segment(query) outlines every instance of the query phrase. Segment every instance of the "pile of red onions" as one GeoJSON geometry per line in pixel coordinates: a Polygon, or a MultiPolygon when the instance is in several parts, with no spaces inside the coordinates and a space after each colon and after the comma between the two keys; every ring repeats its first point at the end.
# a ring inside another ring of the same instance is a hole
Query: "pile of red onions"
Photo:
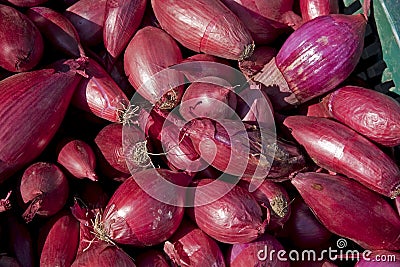
{"type": "Polygon", "coordinates": [[[363,14],[345,15],[342,2],[335,0],[202,0],[195,1],[160,0],[3,0],[0,5],[0,260],[0,266],[130,266],[240,267],[245,266],[400,266],[400,169],[398,156],[400,143],[400,98],[392,92],[387,94],[373,90],[372,82],[359,83],[354,71],[365,68],[362,56],[366,31],[375,31],[375,27],[369,27],[370,0],[363,1],[363,14]]]}

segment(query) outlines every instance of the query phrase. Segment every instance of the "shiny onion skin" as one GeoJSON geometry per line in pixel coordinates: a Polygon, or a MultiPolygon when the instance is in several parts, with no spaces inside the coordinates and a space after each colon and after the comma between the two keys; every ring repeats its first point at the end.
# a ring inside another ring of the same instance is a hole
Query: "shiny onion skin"
{"type": "MultiPolygon", "coordinates": [[[[100,239],[105,236],[108,242],[131,245],[139,247],[150,246],[162,243],[170,237],[177,229],[183,217],[184,211],[183,205],[185,200],[185,192],[177,190],[167,192],[173,196],[176,206],[170,205],[157,200],[145,192],[135,181],[134,177],[130,177],[121,184],[110,199],[106,207],[99,223],[99,231],[94,229],[100,239]]],[[[186,180],[190,182],[191,178],[182,173],[176,173],[163,169],[152,169],[134,173],[135,179],[146,179],[146,185],[147,189],[154,190],[160,194],[164,194],[164,190],[169,189],[165,185],[160,183],[156,177],[156,171],[165,179],[172,181],[186,180]]]]}
{"type": "Polygon", "coordinates": [[[280,261],[277,256],[279,254],[272,254],[271,251],[284,251],[284,247],[272,236],[268,234],[264,234],[257,239],[251,242],[247,243],[233,244],[228,250],[226,259],[227,265],[231,267],[254,266],[264,266],[285,267],[289,267],[290,265],[289,261],[280,261]],[[270,255],[273,255],[271,259],[270,255]],[[259,257],[262,259],[260,261],[259,257]]]}
{"type": "Polygon", "coordinates": [[[360,58],[364,44],[364,35],[367,22],[364,16],[360,14],[354,15],[333,14],[319,17],[303,24],[302,26],[289,36],[279,51],[275,59],[265,66],[261,72],[253,78],[267,86],[275,85],[270,89],[269,94],[276,98],[276,105],[282,108],[302,103],[321,95],[333,89],[347,78],[354,69],[360,58]]]}
{"type": "Polygon", "coordinates": [[[358,261],[355,265],[355,267],[398,267],[400,263],[400,253],[392,251],[378,250],[374,250],[376,251],[373,251],[368,255],[368,259],[361,258],[358,261]]]}
{"type": "Polygon", "coordinates": [[[51,43],[54,46],[64,53],[70,56],[77,58],[85,54],[80,42],[79,36],[75,28],[67,18],[61,14],[49,8],[43,7],[34,7],[29,9],[26,13],[29,19],[33,21],[40,31],[51,43]]]}
{"type": "Polygon", "coordinates": [[[49,0],[6,0],[6,2],[10,3],[16,6],[23,7],[31,7],[40,5],[48,1],[49,0]]]}
{"type": "Polygon", "coordinates": [[[93,46],[98,44],[102,41],[103,37],[103,27],[106,5],[107,0],[80,0],[68,8],[63,14],[69,19],[76,29],[79,35],[81,41],[83,45],[89,46],[93,46]]]}
{"type": "Polygon", "coordinates": [[[74,218],[70,212],[61,212],[54,217],[44,225],[40,232],[39,240],[40,260],[40,266],[70,266],[75,258],[79,241],[79,222],[74,218]]]}
{"type": "Polygon", "coordinates": [[[152,104],[164,109],[171,109],[178,105],[183,93],[183,87],[179,84],[183,84],[183,76],[173,70],[165,71],[161,75],[152,76],[163,70],[182,61],[182,55],[179,47],[173,38],[161,29],[152,26],[148,26],[139,30],[132,39],[125,50],[124,59],[124,67],[125,73],[128,77],[129,81],[136,90],[142,96],[152,104]]]}
{"type": "Polygon", "coordinates": [[[98,180],[95,170],[96,164],[96,160],[95,155],[92,149],[88,144],[83,141],[79,140],[72,140],[63,146],[60,151],[58,155],[57,162],[70,172],[73,176],[80,179],[87,178],[94,181],[98,180]]]}
{"type": "Polygon", "coordinates": [[[334,172],[340,173],[358,181],[370,189],[388,197],[394,198],[400,194],[400,171],[395,162],[375,145],[371,142],[351,129],[337,122],[324,118],[300,116],[290,116],[284,120],[284,125],[291,129],[293,137],[304,147],[309,155],[319,166],[334,172]]]}
{"type": "Polygon", "coordinates": [[[352,240],[364,248],[372,250],[377,249],[396,250],[400,250],[400,220],[398,215],[390,204],[383,197],[368,189],[362,185],[345,177],[320,173],[302,173],[295,176],[291,181],[297,189],[307,205],[311,208],[313,212],[322,224],[333,233],[348,239],[352,240]]]}
{"type": "MultiPolygon", "coordinates": [[[[241,21],[246,27],[249,31],[256,44],[268,44],[274,42],[278,37],[281,34],[288,28],[287,25],[278,22],[266,17],[259,13],[253,10],[246,5],[246,1],[234,0],[222,0],[221,2],[229,8],[232,12],[236,14],[241,21]]],[[[273,2],[272,0],[267,2],[273,2]]],[[[247,3],[250,5],[253,3],[247,3]]]]}
{"type": "Polygon", "coordinates": [[[150,249],[146,251],[139,254],[135,259],[135,263],[137,267],[170,267],[170,265],[168,262],[166,255],[160,251],[155,249],[150,249]]]}
{"type": "Polygon", "coordinates": [[[126,253],[122,249],[112,245],[103,242],[99,244],[95,243],[84,252],[78,255],[75,260],[70,267],[94,267],[92,266],[101,267],[109,267],[113,266],[124,267],[134,267],[136,266],[133,259],[126,253]]]}
{"type": "Polygon", "coordinates": [[[29,205],[23,215],[23,217],[26,222],[30,222],[36,215],[46,216],[50,216],[55,214],[61,210],[67,201],[69,191],[69,187],[67,179],[62,171],[55,165],[50,163],[38,162],[28,167],[23,174],[21,181],[20,189],[23,202],[29,205]]]}
{"type": "Polygon", "coordinates": [[[117,58],[123,51],[138,28],[144,15],[147,0],[107,0],[106,9],[103,27],[103,39],[105,47],[113,59],[117,58]]]}
{"type": "Polygon", "coordinates": [[[246,190],[238,186],[233,187],[231,191],[227,190],[230,186],[228,183],[220,180],[206,179],[201,179],[198,184],[195,192],[194,201],[194,215],[195,221],[199,228],[217,241],[230,244],[244,243],[251,242],[264,233],[269,218],[264,219],[260,206],[252,195],[246,190]],[[209,200],[210,198],[215,199],[220,196],[222,197],[208,204],[199,205],[199,203],[203,203],[209,200]],[[213,185],[205,189],[200,187],[213,182],[213,185]]]}
{"type": "Polygon", "coordinates": [[[45,69],[17,74],[0,81],[0,97],[2,100],[0,104],[0,115],[1,119],[0,130],[0,183],[7,179],[15,172],[36,158],[44,149],[56,132],[63,119],[75,89],[81,78],[80,71],[84,66],[84,61],[78,60],[74,60],[60,61],[53,66],[45,69]]]}
{"type": "Polygon", "coordinates": [[[386,146],[395,146],[400,145],[400,104],[394,99],[376,91],[360,87],[352,86],[345,86],[326,96],[320,104],[327,114],[334,119],[346,125],[373,141],[386,146]]]}
{"type": "Polygon", "coordinates": [[[183,221],[177,231],[169,240],[164,243],[164,251],[177,266],[210,267],[214,266],[225,267],[224,256],[216,241],[207,235],[201,230],[191,223],[187,221],[183,221]]]}
{"type": "Polygon", "coordinates": [[[338,14],[339,12],[339,5],[338,0],[300,0],[300,9],[302,17],[304,21],[308,21],[320,16],[331,14],[338,14]]]}
{"type": "Polygon", "coordinates": [[[0,67],[12,72],[22,72],[31,70],[38,64],[42,57],[43,53],[43,40],[41,34],[38,29],[30,19],[25,15],[13,8],[5,5],[0,4],[0,35],[3,36],[0,41],[1,50],[0,51],[0,67]]]}
{"type": "Polygon", "coordinates": [[[99,117],[112,122],[121,122],[119,123],[127,122],[130,118],[129,108],[130,106],[129,100],[125,94],[101,65],[94,60],[89,58],[86,72],[89,77],[86,79],[82,79],[77,88],[73,97],[72,102],[73,105],[81,109],[89,112],[99,117]]]}
{"type": "Polygon", "coordinates": [[[237,60],[241,60],[246,58],[251,55],[254,49],[254,44],[250,33],[236,15],[218,0],[181,1],[177,0],[170,1],[158,0],[151,0],[153,10],[162,28],[180,43],[187,48],[196,52],[200,52],[228,59],[237,60]]]}

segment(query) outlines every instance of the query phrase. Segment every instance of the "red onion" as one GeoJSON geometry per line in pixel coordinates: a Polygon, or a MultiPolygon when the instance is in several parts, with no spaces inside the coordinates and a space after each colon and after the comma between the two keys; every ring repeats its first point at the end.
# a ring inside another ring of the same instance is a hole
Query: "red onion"
{"type": "Polygon", "coordinates": [[[302,25],[300,28],[290,35],[281,48],[276,58],[266,65],[261,72],[254,77],[254,81],[258,81],[268,86],[272,86],[269,91],[275,106],[281,108],[289,105],[296,105],[307,101],[333,89],[347,78],[354,69],[360,58],[364,43],[364,34],[367,21],[363,15],[350,15],[335,14],[319,17],[302,25]]]}
{"type": "Polygon", "coordinates": [[[71,22],[74,26],[79,34],[80,40],[84,45],[88,46],[92,46],[97,44],[101,42],[103,35],[102,36],[106,4],[107,0],[80,0],[74,4],[67,9],[64,14],[71,22]]]}
{"type": "Polygon", "coordinates": [[[200,229],[213,238],[218,241],[231,244],[250,242],[255,239],[265,231],[265,227],[268,222],[268,218],[263,220],[261,208],[253,196],[247,191],[241,187],[230,184],[221,180],[203,179],[197,185],[194,198],[194,214],[196,223],[200,229]],[[209,184],[209,186],[203,186],[209,184]]]}
{"type": "Polygon", "coordinates": [[[400,194],[400,171],[395,162],[375,145],[351,129],[339,123],[323,118],[300,116],[292,116],[285,119],[284,123],[288,128],[292,129],[292,135],[306,150],[309,155],[319,166],[334,172],[340,173],[358,181],[372,190],[389,197],[394,198],[400,194]]]}
{"type": "Polygon", "coordinates": [[[235,244],[230,247],[226,258],[228,266],[234,267],[249,266],[268,266],[285,267],[289,267],[290,265],[289,261],[280,261],[276,255],[281,255],[280,251],[284,251],[284,247],[280,244],[278,240],[268,234],[264,234],[257,239],[249,243],[235,244]],[[274,255],[271,251],[275,251],[274,255]]]}
{"type": "Polygon", "coordinates": [[[170,265],[167,260],[165,254],[161,252],[158,250],[153,249],[149,249],[144,252],[139,254],[135,259],[135,263],[137,267],[155,267],[153,266],[160,267],[170,267],[170,265]]]}
{"type": "Polygon", "coordinates": [[[105,47],[113,59],[117,58],[123,51],[138,28],[145,12],[146,4],[146,0],[116,0],[111,1],[107,1],[103,29],[103,38],[105,47]]]}
{"type": "Polygon", "coordinates": [[[80,69],[83,61],[77,60],[66,60],[68,61],[59,62],[50,68],[17,74],[0,81],[0,97],[2,101],[0,104],[0,114],[2,118],[2,123],[0,127],[0,183],[9,177],[15,172],[34,159],[41,153],[52,138],[56,132],[63,119],[76,86],[81,78],[80,69]]]}
{"type": "MultiPolygon", "coordinates": [[[[264,16],[258,12],[253,10],[256,1],[247,1],[235,0],[222,0],[221,2],[227,6],[230,10],[234,12],[243,23],[249,31],[254,40],[256,44],[266,44],[274,42],[280,34],[284,33],[287,29],[287,25],[278,22],[270,18],[264,16]]],[[[287,2],[293,2],[289,1],[285,0],[287,2]]],[[[280,16],[278,20],[281,20],[280,16]]],[[[273,1],[267,1],[270,2],[275,2],[273,1]]]]}
{"type": "Polygon", "coordinates": [[[219,1],[215,0],[200,0],[195,2],[181,1],[176,1],[151,0],[153,10],[162,28],[184,46],[194,51],[208,54],[228,59],[239,60],[245,59],[252,54],[254,47],[253,41],[251,35],[243,24],[235,14],[219,1]]]}
{"type": "Polygon", "coordinates": [[[185,190],[172,185],[166,181],[176,181],[187,185],[191,178],[183,173],[175,173],[168,170],[160,169],[149,169],[134,174],[134,176],[124,181],[114,193],[104,211],[103,215],[97,215],[93,227],[93,231],[98,239],[113,243],[127,244],[135,246],[150,246],[159,244],[169,238],[177,229],[183,217],[184,210],[183,207],[185,199],[185,190]],[[155,199],[160,197],[162,201],[155,199]],[[166,204],[167,200],[172,204],[166,204]],[[168,195],[164,194],[168,191],[168,195]]]}
{"type": "Polygon", "coordinates": [[[124,267],[134,267],[136,266],[132,258],[121,249],[115,246],[113,246],[103,242],[102,244],[97,244],[92,246],[84,252],[78,255],[74,262],[72,263],[71,267],[90,267],[94,266],[99,267],[108,267],[113,266],[124,267]]]}
{"type": "Polygon", "coordinates": [[[197,152],[200,154],[203,159],[217,169],[232,175],[259,178],[263,178],[267,177],[274,178],[286,177],[292,173],[305,167],[305,160],[298,148],[288,143],[277,140],[273,133],[252,125],[238,121],[228,120],[220,120],[218,123],[206,118],[191,120],[184,129],[191,139],[197,152]]]}
{"type": "Polygon", "coordinates": [[[5,5],[0,5],[0,35],[2,36],[0,45],[2,48],[0,51],[0,67],[12,72],[22,72],[30,70],[36,66],[42,58],[43,50],[43,39],[37,27],[25,15],[13,8],[5,5]]]}
{"type": "Polygon", "coordinates": [[[224,80],[217,77],[207,77],[206,80],[193,83],[186,89],[181,102],[179,110],[182,117],[188,121],[194,118],[203,117],[210,118],[215,120],[229,118],[233,116],[236,105],[236,96],[229,84],[224,80]]]}
{"type": "Polygon", "coordinates": [[[169,240],[164,243],[164,250],[167,254],[177,266],[199,266],[205,267],[210,266],[217,266],[224,267],[225,265],[223,255],[217,243],[197,227],[185,220],[180,226],[177,231],[169,240]]]}
{"type": "Polygon", "coordinates": [[[15,256],[21,267],[31,267],[35,266],[34,261],[35,254],[34,254],[31,235],[25,224],[18,220],[20,219],[11,214],[6,215],[7,227],[7,232],[9,236],[8,241],[10,251],[12,251],[15,256]]]}
{"type": "Polygon", "coordinates": [[[28,18],[32,20],[39,29],[44,36],[50,41],[52,45],[68,55],[75,57],[84,56],[85,54],[80,42],[79,36],[75,28],[67,18],[61,14],[49,8],[43,7],[33,7],[28,10],[26,14],[27,14],[28,18]]]}
{"type": "Polygon", "coordinates": [[[37,6],[42,4],[48,1],[49,0],[6,0],[6,2],[8,2],[16,6],[23,7],[28,7],[37,6]]]}
{"type": "Polygon", "coordinates": [[[400,145],[400,104],[394,99],[376,91],[354,86],[346,86],[334,91],[323,99],[321,105],[332,118],[339,121],[372,140],[383,145],[390,146],[395,146],[400,145]]]}
{"type": "Polygon", "coordinates": [[[331,14],[335,14],[339,13],[339,5],[338,0],[300,0],[300,4],[301,14],[304,21],[308,21],[320,16],[331,14]]]}
{"type": "Polygon", "coordinates": [[[276,55],[277,53],[276,49],[266,46],[260,46],[256,48],[255,49],[252,55],[248,58],[244,60],[239,62],[239,68],[242,72],[247,78],[250,78],[255,75],[263,69],[264,65],[271,61],[276,55]]]}
{"type": "Polygon", "coordinates": [[[5,211],[11,209],[11,204],[9,200],[9,198],[11,195],[12,191],[10,191],[4,199],[0,199],[0,213],[5,211]]]}
{"type": "Polygon", "coordinates": [[[94,181],[99,180],[95,172],[96,162],[95,154],[90,146],[86,143],[80,140],[72,140],[63,146],[58,156],[57,162],[67,169],[74,177],[82,179],[83,178],[88,178],[94,181]]]}
{"type": "Polygon", "coordinates": [[[400,262],[400,253],[391,251],[380,250],[376,250],[369,253],[358,261],[355,265],[355,267],[398,267],[400,262]]]}
{"type": "Polygon", "coordinates": [[[319,173],[300,173],[291,182],[297,189],[306,203],[312,210],[315,215],[328,230],[338,235],[352,240],[361,246],[366,249],[379,249],[396,250],[400,249],[400,220],[398,215],[385,199],[381,196],[369,190],[360,184],[345,177],[319,173]]]}
{"type": "Polygon", "coordinates": [[[78,246],[79,238],[79,222],[72,216],[70,212],[62,212],[58,214],[45,224],[41,230],[39,239],[40,241],[39,245],[40,255],[40,266],[70,266],[75,258],[78,246]]]}
{"type": "Polygon", "coordinates": [[[291,205],[292,212],[290,218],[284,226],[284,232],[288,232],[289,239],[293,245],[299,248],[306,249],[320,248],[327,244],[332,235],[315,217],[315,216],[306,204],[298,197],[291,205]]]}
{"type": "MultiPolygon", "coordinates": [[[[268,227],[270,229],[281,228],[286,222],[288,220],[291,213],[290,199],[284,187],[277,183],[265,180],[258,186],[256,190],[251,193],[260,205],[264,215],[264,217],[270,216],[270,221],[268,227]]],[[[239,183],[244,189],[249,190],[250,183],[242,179],[239,183]]]]}
{"type": "Polygon", "coordinates": [[[89,77],[89,78],[81,81],[77,88],[73,97],[72,102],[76,107],[94,114],[99,117],[112,122],[129,122],[134,110],[130,108],[130,104],[128,98],[105,70],[93,59],[89,59],[86,71],[89,77]]]}
{"type": "Polygon", "coordinates": [[[8,256],[0,255],[0,266],[9,267],[19,267],[21,266],[16,259],[13,258],[8,256]]]}
{"type": "Polygon", "coordinates": [[[170,109],[176,106],[179,102],[183,93],[183,88],[181,85],[183,82],[183,76],[172,70],[161,71],[172,65],[179,63],[182,59],[181,51],[175,41],[166,33],[162,30],[158,28],[147,26],[138,31],[129,43],[124,55],[124,66],[125,72],[128,77],[130,82],[141,96],[148,100],[152,104],[164,109],[170,109]],[[162,74],[155,75],[160,72],[162,74]]]}
{"type": "Polygon", "coordinates": [[[148,156],[140,157],[142,152],[147,152],[141,150],[144,138],[144,133],[135,126],[123,126],[120,124],[115,123],[106,126],[99,132],[95,139],[95,142],[100,151],[102,157],[107,165],[101,167],[110,169],[116,176],[125,174],[130,174],[130,171],[137,171],[147,167],[150,162],[148,156]]]}
{"type": "Polygon", "coordinates": [[[23,174],[20,187],[22,199],[23,199],[24,203],[29,205],[23,215],[26,222],[30,222],[35,215],[48,216],[53,215],[60,211],[65,204],[68,197],[69,188],[67,179],[60,169],[55,165],[50,163],[38,162],[28,167],[23,174]]]}

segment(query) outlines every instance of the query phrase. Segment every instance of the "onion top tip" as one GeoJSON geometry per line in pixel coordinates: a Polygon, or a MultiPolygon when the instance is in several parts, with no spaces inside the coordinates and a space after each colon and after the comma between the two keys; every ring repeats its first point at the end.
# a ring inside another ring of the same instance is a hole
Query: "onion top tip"
{"type": "Polygon", "coordinates": [[[243,51],[241,55],[238,60],[238,61],[242,61],[252,56],[253,53],[255,49],[255,45],[254,40],[252,43],[245,46],[243,51]]]}

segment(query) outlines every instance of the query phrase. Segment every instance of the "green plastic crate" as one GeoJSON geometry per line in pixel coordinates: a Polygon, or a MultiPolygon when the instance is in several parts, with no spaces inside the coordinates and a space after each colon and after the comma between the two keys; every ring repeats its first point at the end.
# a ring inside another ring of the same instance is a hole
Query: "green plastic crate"
{"type": "MultiPolygon", "coordinates": [[[[366,31],[364,50],[360,62],[355,71],[358,77],[364,80],[376,90],[390,95],[400,100],[400,15],[400,0],[371,0],[371,10],[366,31]]],[[[354,0],[343,0],[342,5],[342,12],[346,14],[354,14],[362,12],[362,1],[354,0]]]]}

